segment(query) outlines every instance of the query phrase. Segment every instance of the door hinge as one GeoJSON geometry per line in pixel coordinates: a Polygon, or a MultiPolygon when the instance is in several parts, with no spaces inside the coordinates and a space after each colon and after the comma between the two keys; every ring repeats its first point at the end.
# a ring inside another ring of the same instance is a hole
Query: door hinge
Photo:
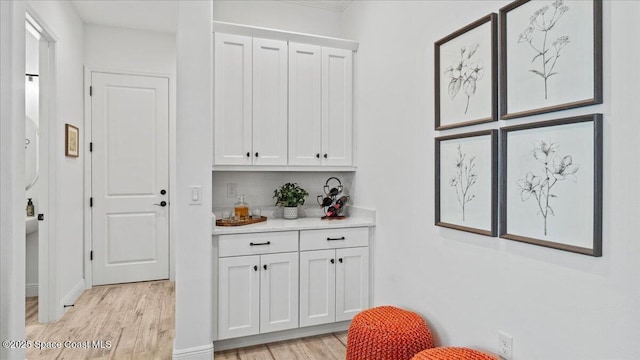
{"type": "Polygon", "coordinates": [[[90,202],[89,200],[90,204],[90,207],[93,207],[93,199],[94,198],[90,197],[90,202]]]}
{"type": "Polygon", "coordinates": [[[90,261],[93,261],[93,251],[90,251],[90,261]]]}
{"type": "Polygon", "coordinates": [[[90,88],[89,95],[92,96],[92,86],[90,86],[90,88]]]}
{"type": "Polygon", "coordinates": [[[93,150],[93,144],[94,143],[90,142],[89,147],[89,151],[92,152],[93,150]]]}

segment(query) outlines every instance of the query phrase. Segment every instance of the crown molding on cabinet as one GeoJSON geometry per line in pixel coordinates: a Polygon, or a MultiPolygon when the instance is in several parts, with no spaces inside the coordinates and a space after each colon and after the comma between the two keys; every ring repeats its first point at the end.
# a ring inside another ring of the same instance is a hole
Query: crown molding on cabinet
{"type": "Polygon", "coordinates": [[[329,47],[357,51],[359,46],[358,42],[351,40],[328,37],[320,36],[309,34],[285,31],[273,29],[237,24],[217,21],[213,21],[213,33],[217,32],[238,35],[287,41],[329,47]]]}

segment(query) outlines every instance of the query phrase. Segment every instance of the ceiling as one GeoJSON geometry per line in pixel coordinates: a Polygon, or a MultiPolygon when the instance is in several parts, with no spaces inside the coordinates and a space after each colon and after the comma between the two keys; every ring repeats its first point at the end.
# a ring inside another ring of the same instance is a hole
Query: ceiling
{"type": "Polygon", "coordinates": [[[167,33],[176,33],[177,29],[177,0],[71,0],[71,2],[82,19],[85,23],[116,27],[120,27],[143,30],[155,31],[167,33]]]}
{"type": "MultiPolygon", "coordinates": [[[[91,24],[161,32],[166,33],[177,33],[177,0],[70,0],[84,23],[91,24]]],[[[338,12],[342,12],[353,0],[276,0],[282,2],[325,9],[338,12]]]]}

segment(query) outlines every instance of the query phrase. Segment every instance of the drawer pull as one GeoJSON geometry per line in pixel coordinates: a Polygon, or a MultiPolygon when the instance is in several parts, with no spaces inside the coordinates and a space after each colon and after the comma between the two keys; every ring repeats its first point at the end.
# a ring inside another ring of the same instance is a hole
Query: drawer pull
{"type": "Polygon", "coordinates": [[[329,237],[328,236],[327,241],[336,241],[345,240],[345,237],[344,236],[337,238],[333,238],[329,237]]]}
{"type": "Polygon", "coordinates": [[[251,242],[250,245],[251,246],[258,246],[269,245],[272,243],[269,241],[261,243],[255,243],[251,242]]]}

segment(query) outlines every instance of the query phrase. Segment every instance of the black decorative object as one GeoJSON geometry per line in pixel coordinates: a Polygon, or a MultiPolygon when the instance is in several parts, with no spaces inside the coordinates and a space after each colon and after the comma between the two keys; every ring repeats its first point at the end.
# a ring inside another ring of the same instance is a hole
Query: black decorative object
{"type": "Polygon", "coordinates": [[[318,204],[323,207],[325,215],[321,219],[342,219],[346,218],[342,214],[346,205],[351,197],[342,195],[343,187],[340,180],[334,176],[327,179],[324,188],[325,195],[318,195],[317,200],[318,204]]]}

